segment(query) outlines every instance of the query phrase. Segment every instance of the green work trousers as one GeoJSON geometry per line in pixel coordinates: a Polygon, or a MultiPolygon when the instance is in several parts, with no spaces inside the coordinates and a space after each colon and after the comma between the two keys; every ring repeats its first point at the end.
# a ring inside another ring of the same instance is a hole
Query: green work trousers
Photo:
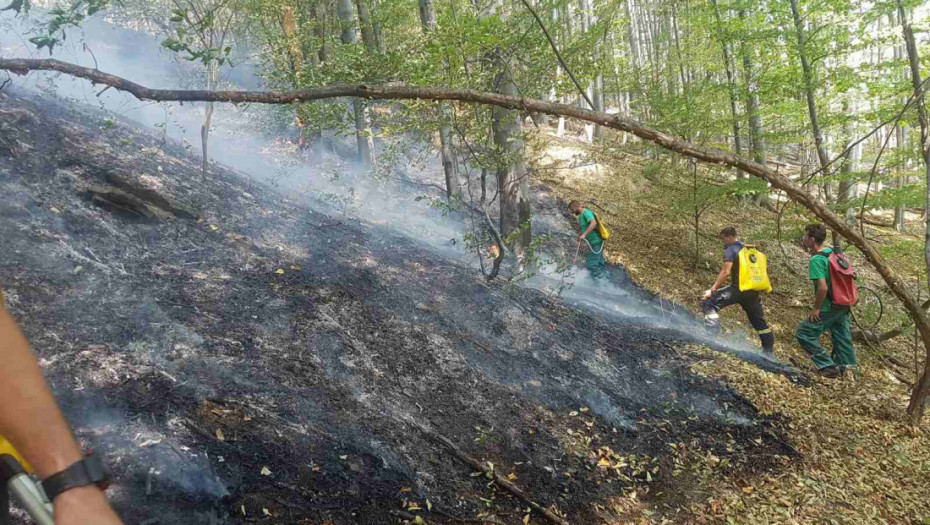
{"type": "Polygon", "coordinates": [[[588,246],[588,253],[585,259],[585,264],[594,279],[609,277],[609,273],[603,251],[603,242],[596,243],[591,243],[589,246],[586,242],[584,245],[588,246]]]}
{"type": "Polygon", "coordinates": [[[820,322],[815,323],[805,319],[798,328],[796,334],[798,342],[810,356],[818,369],[822,369],[833,366],[845,367],[853,367],[857,366],[855,351],[853,347],[850,325],[850,310],[848,306],[835,306],[828,312],[821,312],[820,322]],[[820,336],[827,331],[831,333],[833,351],[829,355],[819,341],[820,336]]]}

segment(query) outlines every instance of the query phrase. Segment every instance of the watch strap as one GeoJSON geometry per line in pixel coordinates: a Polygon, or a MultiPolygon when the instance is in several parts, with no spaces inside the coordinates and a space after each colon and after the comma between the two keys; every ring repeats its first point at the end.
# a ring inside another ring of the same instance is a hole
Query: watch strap
{"type": "Polygon", "coordinates": [[[42,481],[42,487],[49,500],[53,502],[58,495],[70,489],[91,485],[96,485],[102,489],[105,489],[108,481],[109,475],[101,459],[97,456],[90,454],[66,469],[51,476],[42,481]]]}

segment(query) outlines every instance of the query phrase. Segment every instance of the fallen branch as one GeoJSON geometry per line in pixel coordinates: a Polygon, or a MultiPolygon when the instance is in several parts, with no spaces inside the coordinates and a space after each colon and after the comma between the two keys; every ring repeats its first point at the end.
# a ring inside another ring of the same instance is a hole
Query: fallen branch
{"type": "Polygon", "coordinates": [[[863,223],[873,226],[885,228],[890,228],[894,226],[893,222],[883,222],[875,219],[871,219],[862,215],[860,218],[863,223]]]}
{"type": "Polygon", "coordinates": [[[508,480],[501,476],[486,464],[467,454],[447,438],[427,428],[418,422],[410,419],[409,423],[417,428],[430,439],[446,447],[460,461],[467,464],[476,470],[491,476],[495,484],[506,490],[522,501],[532,509],[542,515],[550,521],[559,525],[569,525],[569,522],[562,518],[552,511],[543,507],[531,500],[525,492],[508,480]]]}
{"type": "Polygon", "coordinates": [[[880,343],[903,335],[905,330],[912,328],[912,324],[907,326],[894,329],[882,333],[878,333],[872,330],[864,331],[858,329],[854,329],[850,332],[854,338],[873,343],[880,343]]]}

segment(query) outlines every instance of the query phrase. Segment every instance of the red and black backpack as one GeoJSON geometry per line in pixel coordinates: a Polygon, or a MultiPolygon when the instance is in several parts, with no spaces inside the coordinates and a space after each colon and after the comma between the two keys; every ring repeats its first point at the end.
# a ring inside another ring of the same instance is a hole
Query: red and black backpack
{"type": "Polygon", "coordinates": [[[816,255],[821,255],[828,258],[829,264],[830,288],[829,293],[831,301],[834,305],[847,306],[854,306],[858,301],[858,288],[855,281],[856,277],[856,273],[849,259],[843,254],[834,251],[830,253],[820,252],[816,255]]]}

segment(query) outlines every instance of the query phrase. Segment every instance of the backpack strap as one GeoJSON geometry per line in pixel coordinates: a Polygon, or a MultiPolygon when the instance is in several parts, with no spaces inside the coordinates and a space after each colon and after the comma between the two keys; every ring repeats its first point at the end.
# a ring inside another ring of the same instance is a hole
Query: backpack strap
{"type": "MultiPolygon", "coordinates": [[[[601,235],[599,229],[600,231],[601,224],[599,219],[597,215],[594,211],[589,209],[591,212],[593,216],[596,223],[596,228],[592,231],[596,233],[601,240],[603,242],[601,243],[606,242],[601,235]]],[[[600,252],[595,252],[598,253],[600,252]]]]}

